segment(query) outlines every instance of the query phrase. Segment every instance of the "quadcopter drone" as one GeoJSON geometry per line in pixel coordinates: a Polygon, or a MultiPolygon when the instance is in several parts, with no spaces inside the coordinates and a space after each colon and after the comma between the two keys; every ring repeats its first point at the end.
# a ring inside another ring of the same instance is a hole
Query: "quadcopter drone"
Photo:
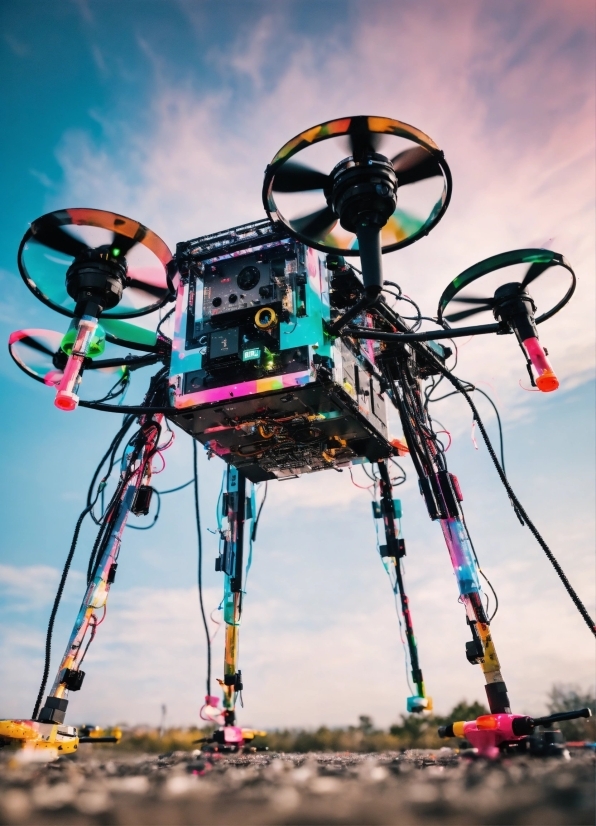
{"type": "Polygon", "coordinates": [[[429,389],[445,378],[466,399],[515,510],[543,548],[593,634],[594,623],[511,488],[470,395],[472,387],[454,376],[446,364],[453,350],[438,342],[475,334],[515,335],[524,356],[532,385],[541,392],[556,391],[559,382],[538,335],[538,326],[564,308],[575,290],[576,276],[564,256],[547,249],[520,249],[496,255],[470,267],[450,282],[439,299],[435,329],[420,332],[421,316],[412,324],[391,305],[389,296],[405,300],[398,285],[383,280],[382,255],[418,242],[436,226],[448,208],[452,189],[451,172],[441,149],[419,129],[389,118],[359,116],[330,121],[306,130],[283,146],[266,169],[262,194],[267,218],[177,244],[175,254],[144,225],[115,213],[79,208],[52,212],[34,221],[19,246],[18,267],[27,287],[45,304],[71,320],[66,333],[25,329],[10,335],[9,351],[20,368],[55,391],[55,405],[66,412],[81,406],[124,414],[124,421],[94,477],[85,508],[78,521],[49,626],[44,675],[32,719],[0,721],[0,739],[53,754],[73,752],[85,738],[64,723],[70,691],[80,691],[85,675],[81,665],[98,628],[115,577],[123,532],[130,514],[149,513],[153,464],[167,445],[162,441],[171,422],[192,436],[195,459],[195,502],[198,514],[197,442],[226,465],[218,509],[221,543],[216,568],[224,577],[223,614],[226,628],[221,700],[212,694],[209,658],[206,699],[200,716],[217,727],[206,748],[232,750],[248,747],[258,732],[237,726],[236,703],[243,686],[238,655],[243,595],[259,514],[254,490],[261,482],[292,480],[306,473],[364,465],[373,479],[380,554],[402,609],[413,686],[406,708],[412,713],[430,712],[403,575],[405,544],[400,528],[401,504],[393,495],[396,458],[410,455],[429,517],[441,524],[471,639],[464,654],[482,669],[490,714],[442,728],[442,736],[465,736],[481,755],[491,757],[523,745],[536,726],[591,714],[587,709],[536,719],[513,714],[483,598],[477,558],[462,513],[462,495],[428,411],[429,389]],[[50,692],[45,698],[53,622],[82,522],[103,495],[110,470],[120,460],[117,488],[97,520],[99,530],[89,560],[87,590],[50,692]],[[159,364],[140,406],[121,404],[132,370],[159,364]],[[101,400],[80,400],[82,384],[105,372],[116,375],[116,387],[101,400]],[[389,439],[386,402],[398,410],[404,437],[389,439]],[[559,299],[545,310],[533,296],[545,278],[559,299]],[[175,304],[153,330],[130,321],[166,307],[175,304]],[[487,323],[457,326],[478,313],[488,316],[487,323]],[[166,318],[174,314],[173,335],[161,331],[166,318]],[[484,296],[472,293],[476,286],[491,282],[484,296]],[[511,267],[524,267],[522,278],[511,278],[511,267]],[[348,261],[359,257],[361,272],[348,261]],[[109,469],[97,485],[103,464],[109,469]]]}

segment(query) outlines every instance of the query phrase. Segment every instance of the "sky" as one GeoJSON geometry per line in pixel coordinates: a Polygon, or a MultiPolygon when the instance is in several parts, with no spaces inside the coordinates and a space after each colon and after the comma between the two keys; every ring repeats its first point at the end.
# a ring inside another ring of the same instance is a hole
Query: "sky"
{"type": "MultiPolygon", "coordinates": [[[[264,217],[260,192],[264,167],[287,139],[318,122],[356,114],[386,115],[417,126],[443,148],[454,178],[453,198],[445,217],[426,239],[384,258],[385,274],[416,299],[426,315],[434,315],[440,293],[456,274],[477,261],[504,250],[546,245],[565,255],[577,272],[578,289],[569,306],[540,330],[562,384],[550,395],[528,392],[524,361],[510,338],[480,337],[460,342],[457,374],[491,393],[502,415],[508,479],[593,615],[595,610],[594,543],[594,102],[595,22],[592,2],[440,0],[233,2],[61,0],[51,4],[6,0],[0,8],[0,68],[3,121],[0,156],[3,218],[0,228],[0,337],[27,326],[65,331],[65,320],[36,301],[19,278],[16,262],[17,247],[30,222],[50,210],[84,205],[123,213],[152,228],[174,249],[176,242],[264,217]]],[[[245,601],[240,643],[245,688],[241,724],[273,727],[353,724],[364,713],[385,727],[405,713],[406,683],[403,651],[389,585],[376,549],[369,493],[352,485],[348,474],[325,473],[270,485],[245,601]]],[[[0,358],[4,461],[0,484],[3,513],[0,549],[0,717],[29,716],[41,677],[45,631],[53,596],[93,469],[119,426],[118,416],[82,409],[71,415],[55,410],[51,392],[19,372],[3,347],[0,358]]],[[[85,688],[70,698],[69,722],[158,724],[162,702],[171,724],[196,724],[204,690],[205,654],[196,589],[197,552],[191,488],[164,498],[161,518],[151,531],[127,531],[106,618],[87,657],[85,688]]],[[[515,712],[539,714],[555,681],[590,687],[594,672],[593,640],[540,548],[517,520],[463,401],[449,398],[433,409],[454,440],[447,457],[463,488],[466,518],[483,567],[498,592],[500,607],[492,628],[515,712]]],[[[428,520],[409,461],[404,459],[408,480],[399,490],[407,549],[406,576],[426,686],[441,714],[461,699],[484,699],[482,674],[465,660],[467,629],[439,526],[428,520]]],[[[200,455],[200,482],[205,541],[206,605],[217,614],[222,584],[211,563],[217,552],[215,507],[223,466],[200,455]]],[[[84,571],[94,532],[83,529],[55,629],[52,670],[66,641],[84,589],[84,571]]],[[[179,431],[158,486],[165,490],[191,478],[191,439],[179,431]]],[[[487,402],[477,401],[492,437],[497,438],[495,419],[487,402]]],[[[141,371],[127,401],[139,399],[151,371],[141,371]]],[[[215,676],[221,676],[222,632],[214,640],[215,676]]]]}

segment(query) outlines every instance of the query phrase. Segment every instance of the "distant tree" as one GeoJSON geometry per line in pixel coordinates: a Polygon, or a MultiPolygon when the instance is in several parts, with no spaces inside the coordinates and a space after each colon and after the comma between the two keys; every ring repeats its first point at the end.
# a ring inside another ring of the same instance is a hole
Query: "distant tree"
{"type": "Polygon", "coordinates": [[[488,709],[483,704],[476,701],[471,703],[464,700],[462,700],[456,704],[447,716],[446,721],[448,722],[465,721],[471,721],[482,715],[486,715],[490,713],[488,709]]]}
{"type": "Polygon", "coordinates": [[[370,716],[364,715],[360,715],[358,728],[365,734],[369,734],[373,732],[374,728],[373,720],[370,716]]]}
{"type": "MultiPolygon", "coordinates": [[[[562,684],[554,684],[549,693],[547,706],[550,713],[570,711],[587,707],[595,714],[596,710],[596,699],[594,691],[583,691],[578,685],[562,684]]],[[[566,740],[571,741],[596,741],[596,724],[595,717],[587,718],[569,721],[564,721],[558,724],[566,740]]]]}

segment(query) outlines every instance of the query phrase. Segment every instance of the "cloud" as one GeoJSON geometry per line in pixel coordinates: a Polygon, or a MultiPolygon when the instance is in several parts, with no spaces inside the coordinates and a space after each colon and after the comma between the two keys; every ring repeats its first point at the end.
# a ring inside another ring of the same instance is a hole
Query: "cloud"
{"type": "MultiPolygon", "coordinates": [[[[350,23],[342,28],[290,27],[286,13],[266,11],[223,45],[209,46],[210,85],[180,79],[181,69],[162,58],[149,62],[147,97],[121,115],[120,101],[95,112],[101,132],[68,131],[56,151],[65,179],[60,191],[48,193],[48,209],[82,205],[114,210],[140,219],[170,244],[263,216],[260,194],[263,168],[280,146],[307,126],[341,115],[368,112],[391,115],[421,127],[445,150],[455,181],[453,201],[444,219],[427,239],[385,259],[386,276],[398,281],[431,315],[447,281],[478,259],[556,236],[552,244],[576,266],[580,287],[569,307],[542,329],[565,392],[585,381],[593,367],[594,242],[593,237],[593,90],[590,71],[592,12],[582,3],[543,3],[398,3],[351,4],[350,23]]],[[[347,474],[328,473],[270,487],[242,629],[242,665],[247,687],[242,721],[263,725],[349,723],[365,712],[386,725],[404,711],[407,687],[391,597],[375,552],[367,495],[352,486],[347,474]]],[[[499,651],[517,709],[541,711],[544,691],[562,672],[582,684],[591,679],[591,657],[577,616],[528,533],[517,526],[481,447],[473,462],[461,461],[470,528],[483,539],[482,560],[494,576],[502,606],[495,625],[499,651]]],[[[86,688],[72,700],[72,717],[112,723],[115,713],[131,722],[157,722],[161,703],[166,701],[173,722],[195,722],[204,689],[204,649],[194,588],[114,588],[107,618],[89,655],[86,688]]],[[[442,712],[462,697],[483,698],[481,675],[463,660],[467,631],[438,526],[428,524],[413,483],[399,490],[408,510],[408,580],[425,676],[442,712]]],[[[553,507],[552,468],[542,476],[535,455],[560,458],[560,443],[542,444],[540,426],[532,445],[517,440],[511,461],[525,483],[531,510],[554,547],[563,549],[573,583],[590,584],[589,517],[567,521],[574,485],[562,485],[553,507]]],[[[541,415],[547,400],[519,389],[518,379],[526,380],[524,361],[510,336],[461,342],[458,373],[494,394],[511,430],[532,423],[541,415]]],[[[5,624],[6,697],[14,715],[27,684],[35,691],[29,654],[20,649],[27,632],[16,624],[5,624]]],[[[164,559],[163,547],[190,548],[179,507],[172,532],[138,552],[164,565],[181,565],[182,554],[164,559]]],[[[449,399],[435,414],[468,447],[470,415],[461,399],[449,399]]],[[[41,583],[48,571],[9,571],[7,582],[25,606],[31,588],[44,599],[41,583]]],[[[217,494],[219,470],[206,477],[211,499],[217,494]]],[[[143,40],[143,59],[160,52],[153,41],[143,40]]],[[[199,27],[206,7],[187,3],[199,27]]],[[[217,606],[221,590],[208,588],[209,606],[217,606]]],[[[189,462],[184,461],[172,463],[186,482],[189,462]]],[[[214,658],[219,670],[222,642],[220,633],[214,658]]]]}
{"type": "MultiPolygon", "coordinates": [[[[408,694],[403,653],[392,597],[380,564],[375,564],[376,576],[369,578],[368,563],[362,569],[359,582],[346,591],[323,572],[321,587],[288,582],[282,589],[265,591],[258,569],[266,560],[260,559],[254,573],[256,577],[246,597],[240,637],[240,662],[245,684],[245,708],[239,711],[242,723],[273,727],[353,724],[361,713],[370,714],[380,725],[387,725],[405,711],[405,699],[408,694]]],[[[108,614],[84,663],[87,674],[84,690],[71,697],[70,719],[74,721],[156,723],[161,703],[166,703],[171,724],[195,724],[205,690],[205,648],[196,588],[115,587],[110,594],[108,614]]],[[[543,710],[545,690],[564,672],[567,679],[588,686],[593,676],[587,633],[578,637],[579,621],[570,603],[561,601],[560,586],[553,577],[546,586],[537,583],[536,566],[529,558],[506,559],[494,580],[502,607],[492,626],[503,669],[517,710],[536,714],[543,710]],[[556,613],[537,610],[540,598],[558,605],[556,613]]],[[[467,631],[444,550],[420,536],[407,543],[416,560],[425,545],[426,567],[408,566],[408,588],[426,686],[443,713],[463,697],[484,701],[482,673],[462,663],[467,631]]],[[[5,715],[26,713],[21,698],[34,689],[37,670],[30,651],[42,648],[43,634],[26,631],[20,623],[5,622],[0,647],[4,652],[5,715]]],[[[24,601],[30,597],[25,584],[49,577],[47,569],[35,566],[12,570],[8,577],[20,587],[24,601]]],[[[215,677],[222,677],[223,635],[220,629],[213,645],[213,690],[217,692],[215,677]]],[[[221,598],[220,588],[207,587],[204,593],[208,613],[217,608],[221,598]]],[[[64,622],[54,638],[54,649],[61,651],[70,626],[64,622]]]]}
{"type": "MultiPolygon", "coordinates": [[[[594,239],[593,154],[594,92],[587,70],[593,58],[585,40],[585,12],[577,9],[569,18],[555,3],[529,8],[511,3],[508,15],[475,3],[461,3],[456,7],[405,3],[395,7],[380,3],[356,17],[358,34],[340,43],[337,32],[303,35],[284,26],[284,13],[263,14],[221,51],[212,46],[207,60],[220,74],[220,83],[210,91],[195,91],[193,84],[169,80],[170,70],[162,58],[153,62],[148,114],[123,120],[105,118],[103,139],[93,140],[87,132],[68,132],[57,152],[66,179],[59,197],[52,195],[52,205],[89,203],[135,216],[164,236],[173,249],[176,241],[260,217],[261,172],[266,162],[289,137],[315,122],[358,111],[387,113],[422,127],[444,148],[454,174],[454,197],[447,215],[427,239],[385,259],[385,273],[417,299],[425,314],[434,314],[439,293],[455,275],[475,261],[505,249],[515,249],[555,236],[554,248],[566,254],[580,276],[577,294],[566,309],[541,330],[565,390],[591,378],[593,368],[594,239]],[[272,59],[281,49],[285,56],[272,73],[272,59]]],[[[524,360],[512,339],[476,338],[472,346],[461,347],[461,375],[495,384],[511,408],[526,408],[529,400],[517,383],[526,378],[524,360]]],[[[557,284],[544,294],[547,302],[562,290],[557,284]]],[[[156,54],[151,42],[143,42],[143,54],[156,54]]]]}

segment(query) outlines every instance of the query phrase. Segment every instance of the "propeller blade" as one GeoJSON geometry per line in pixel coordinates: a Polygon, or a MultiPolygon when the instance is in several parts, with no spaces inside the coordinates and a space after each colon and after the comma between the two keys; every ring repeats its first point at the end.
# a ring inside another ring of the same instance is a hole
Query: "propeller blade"
{"type": "Polygon", "coordinates": [[[399,208],[397,208],[388,220],[386,225],[382,229],[382,240],[383,244],[393,244],[401,241],[417,233],[424,226],[424,221],[418,217],[399,208]]]}
{"type": "Polygon", "coordinates": [[[47,355],[53,358],[55,352],[36,339],[30,336],[25,336],[18,340],[19,344],[23,344],[31,348],[47,355]]]}
{"type": "Polygon", "coordinates": [[[470,304],[485,304],[488,308],[492,308],[494,304],[494,299],[490,298],[478,297],[468,296],[470,297],[460,297],[456,296],[451,301],[470,304]]]}
{"type": "Polygon", "coordinates": [[[33,236],[38,242],[55,251],[69,256],[76,257],[81,253],[85,251],[88,247],[85,243],[77,239],[64,230],[64,227],[57,223],[53,214],[44,217],[44,220],[38,220],[31,225],[31,229],[33,236]]]}
{"type": "Polygon", "coordinates": [[[163,298],[168,291],[166,287],[153,285],[133,277],[126,280],[126,288],[135,288],[158,298],[163,298]]]}
{"type": "Polygon", "coordinates": [[[131,238],[117,233],[113,233],[113,238],[110,246],[115,257],[125,257],[130,251],[141,239],[137,238],[131,238]]]}
{"type": "Polygon", "coordinates": [[[309,237],[314,240],[322,240],[333,228],[337,224],[338,218],[330,207],[326,207],[308,215],[295,219],[290,222],[293,228],[302,234],[309,237]]]}
{"type": "Polygon", "coordinates": [[[391,161],[398,178],[398,185],[401,186],[417,182],[421,180],[439,175],[441,175],[441,168],[431,153],[421,147],[415,147],[404,151],[395,156],[391,161]]]}
{"type": "Polygon", "coordinates": [[[368,117],[364,116],[357,116],[352,118],[348,130],[348,136],[350,143],[351,151],[355,161],[362,160],[367,154],[376,152],[382,140],[381,134],[370,132],[368,124],[368,117]]]}
{"type": "Polygon", "coordinates": [[[446,320],[451,321],[458,321],[479,313],[491,308],[487,305],[483,307],[478,307],[445,316],[446,320]]]}
{"type": "Polygon", "coordinates": [[[537,278],[547,269],[552,266],[552,262],[547,263],[541,262],[535,262],[529,267],[520,286],[521,291],[529,284],[537,278]]]}
{"type": "Polygon", "coordinates": [[[273,183],[273,190],[279,192],[295,192],[324,189],[329,179],[329,176],[305,165],[296,162],[288,161],[281,167],[275,175],[273,183]]]}

